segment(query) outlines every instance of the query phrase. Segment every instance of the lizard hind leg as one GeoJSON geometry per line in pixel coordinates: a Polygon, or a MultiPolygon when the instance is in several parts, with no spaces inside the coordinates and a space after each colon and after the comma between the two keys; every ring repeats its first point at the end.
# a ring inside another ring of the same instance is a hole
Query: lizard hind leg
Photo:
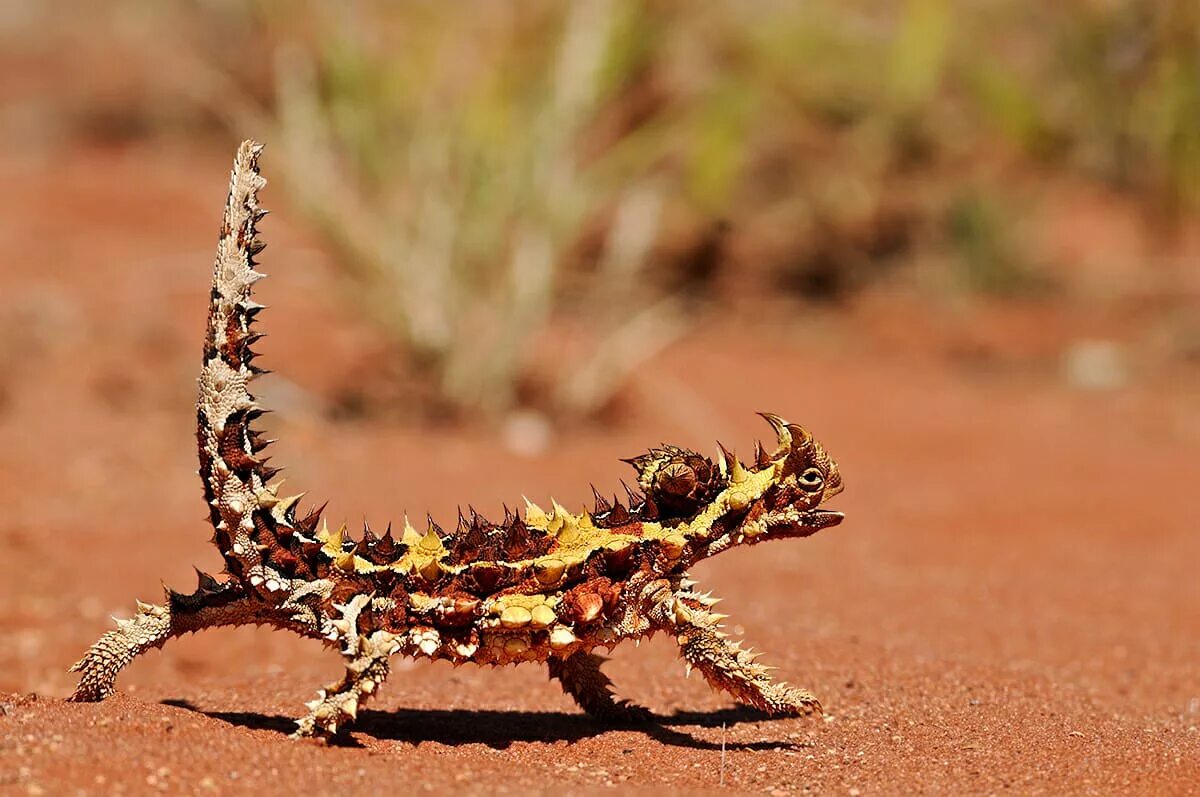
{"type": "Polygon", "coordinates": [[[309,712],[298,721],[293,737],[308,737],[329,738],[335,735],[339,729],[356,719],[358,710],[380,687],[388,675],[390,655],[400,649],[395,636],[385,631],[377,631],[367,636],[357,637],[353,653],[346,653],[345,674],[340,681],[320,690],[316,699],[308,703],[309,712]]]}
{"type": "Polygon", "coordinates": [[[205,574],[200,574],[200,584],[196,592],[186,595],[168,591],[167,606],[138,602],[138,612],[130,619],[117,620],[117,628],[102,635],[69,670],[81,674],[79,682],[70,700],[76,702],[93,702],[103,700],[113,693],[117,676],[135,657],[152,648],[160,647],[171,638],[208,627],[242,624],[261,621],[261,602],[247,598],[235,582],[219,582],[205,574]]]}
{"type": "Polygon", "coordinates": [[[602,672],[601,667],[606,658],[586,651],[579,651],[563,659],[551,657],[548,661],[550,677],[559,681],[564,692],[572,697],[587,714],[599,720],[619,724],[646,722],[653,717],[648,709],[625,700],[617,699],[613,693],[611,680],[602,672]]]}
{"type": "Polygon", "coordinates": [[[709,610],[716,601],[707,596],[680,590],[670,599],[664,601],[657,606],[655,622],[673,634],[690,673],[693,668],[699,670],[712,687],[729,693],[737,702],[751,706],[772,715],[806,715],[822,712],[820,702],[806,690],[772,680],[768,674],[768,668],[756,662],[759,654],[728,638],[719,628],[724,616],[709,610]]]}

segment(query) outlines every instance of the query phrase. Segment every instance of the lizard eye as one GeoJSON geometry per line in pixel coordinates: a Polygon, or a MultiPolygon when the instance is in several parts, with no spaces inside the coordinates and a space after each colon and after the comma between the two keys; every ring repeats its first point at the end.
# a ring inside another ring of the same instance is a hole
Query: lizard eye
{"type": "Polygon", "coordinates": [[[801,487],[810,492],[815,492],[823,487],[824,483],[824,478],[822,472],[816,467],[807,469],[798,476],[798,481],[801,487]]]}

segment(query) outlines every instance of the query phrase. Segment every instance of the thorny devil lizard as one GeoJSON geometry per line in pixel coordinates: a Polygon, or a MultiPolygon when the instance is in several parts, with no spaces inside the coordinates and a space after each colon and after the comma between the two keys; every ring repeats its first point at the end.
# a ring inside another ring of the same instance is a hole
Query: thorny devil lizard
{"type": "Polygon", "coordinates": [[[647,710],[614,697],[595,649],[665,631],[677,642],[686,665],[741,702],[772,714],[802,714],[821,710],[815,696],[771,679],[755,653],[725,636],[711,595],[697,590],[687,571],[697,562],[736,545],[809,535],[842,521],[842,514],[817,508],[843,488],[837,464],[805,429],[764,412],[778,439],[773,453],[757,444],[753,463],[742,463],[724,448],[715,462],[692,451],[665,445],[631,459],[641,492],[628,489],[627,503],[596,495],[594,510],[574,514],[554,501],[550,512],[528,502],[523,516],[506,510],[503,522],[493,524],[472,511],[449,534],[430,519],[423,533],[406,523],[399,539],[365,530],[357,540],[321,521],[321,509],[298,512],[300,496],[282,497],[262,451],[269,443],[251,425],[264,412],[248,389],[260,369],[253,365],[254,319],[263,307],[251,299],[252,287],[262,276],[254,259],[263,248],[255,228],[265,214],[256,195],[265,184],[257,164],[263,146],[246,140],[237,151],[216,256],[197,405],[199,470],[219,551],[226,565],[221,579],[200,572],[198,589],[189,595],[167,590],[165,606],[140,603],[137,614],[103,635],[71,669],[82,674],[72,700],[97,701],[111,695],[117,674],[138,655],[176,636],[214,626],[266,624],[324,641],[344,655],[345,677],[323,690],[298,722],[297,736],[329,736],[355,718],[360,707],[384,682],[392,654],[492,665],[540,661],[587,713],[618,723],[648,717],[647,710]]]}

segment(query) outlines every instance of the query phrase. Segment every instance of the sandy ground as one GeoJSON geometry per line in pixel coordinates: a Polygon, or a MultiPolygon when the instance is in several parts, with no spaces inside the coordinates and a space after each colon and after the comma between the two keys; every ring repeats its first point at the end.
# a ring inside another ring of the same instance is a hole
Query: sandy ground
{"type": "Polygon", "coordinates": [[[262,629],[223,630],[174,642],[128,669],[117,697],[96,706],[64,703],[73,683],[66,666],[136,598],[157,599],[160,581],[191,588],[191,565],[220,569],[205,528],[194,464],[192,389],[226,157],[221,153],[108,153],[53,165],[0,160],[0,180],[23,190],[0,192],[0,546],[0,794],[369,794],[410,790],[488,792],[686,791],[696,793],[1194,793],[1200,789],[1200,522],[1194,492],[1200,470],[1200,376],[1184,367],[1138,373],[1130,386],[1103,394],[1072,391],[1056,375],[1057,334],[1072,326],[1051,306],[944,323],[905,306],[865,303],[840,321],[815,313],[783,323],[705,328],[636,372],[619,425],[563,430],[543,454],[519,457],[491,430],[332,420],[322,410],[371,350],[370,333],[345,315],[321,253],[277,212],[266,229],[266,365],[280,373],[262,387],[291,484],[331,500],[330,517],[378,522],[427,509],[448,518],[460,501],[490,512],[524,493],[574,504],[627,474],[617,458],[664,439],[709,450],[715,437],[744,450],[767,430],[751,411],[771,409],[813,428],[842,464],[848,488],[838,502],[848,521],[811,539],[731,552],[698,568],[700,582],[724,597],[730,620],[785,678],[818,693],[829,711],[823,719],[766,720],[690,679],[665,639],[616,649],[609,669],[622,694],[652,707],[660,722],[639,730],[610,730],[582,716],[536,666],[492,671],[400,661],[379,699],[339,746],[289,741],[290,718],[340,666],[313,644],[262,629]]]}

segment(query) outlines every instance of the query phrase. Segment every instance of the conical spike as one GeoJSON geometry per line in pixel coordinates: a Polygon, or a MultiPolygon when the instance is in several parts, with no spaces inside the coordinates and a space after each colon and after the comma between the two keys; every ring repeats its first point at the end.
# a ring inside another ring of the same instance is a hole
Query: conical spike
{"type": "Polygon", "coordinates": [[[212,591],[220,588],[220,583],[212,576],[194,567],[198,580],[198,590],[203,591],[212,591]]]}
{"type": "Polygon", "coordinates": [[[246,429],[247,442],[252,453],[258,453],[267,447],[273,440],[263,438],[260,432],[252,429],[246,429]]]}
{"type": "Polygon", "coordinates": [[[368,559],[374,548],[377,539],[371,530],[368,524],[364,521],[363,533],[354,548],[355,553],[368,559]]]}
{"type": "Polygon", "coordinates": [[[420,544],[421,536],[411,524],[406,514],[404,521],[404,525],[401,540],[406,546],[410,547],[420,544]]]}
{"type": "Polygon", "coordinates": [[[630,514],[624,505],[618,499],[615,494],[609,513],[606,526],[613,527],[619,526],[629,522],[630,518],[630,514]]]}
{"type": "Polygon", "coordinates": [[[300,493],[295,495],[282,498],[272,511],[273,515],[278,518],[290,518],[297,504],[307,493],[300,493]]]}
{"type": "Polygon", "coordinates": [[[648,453],[629,458],[621,458],[620,461],[629,464],[638,471],[639,475],[654,461],[656,455],[662,453],[661,448],[648,453]]]}
{"type": "Polygon", "coordinates": [[[426,533],[421,539],[419,543],[420,547],[428,551],[437,551],[441,546],[441,538],[440,529],[430,516],[428,520],[429,525],[426,533]]]}
{"type": "Polygon", "coordinates": [[[376,564],[385,564],[390,563],[395,560],[397,547],[392,532],[392,525],[389,523],[383,535],[373,546],[372,553],[376,564]]]}
{"type": "Polygon", "coordinates": [[[796,424],[787,424],[787,430],[790,435],[790,448],[794,449],[807,447],[811,445],[812,437],[810,433],[802,427],[796,424]]]}
{"type": "Polygon", "coordinates": [[[761,441],[756,440],[754,446],[755,469],[760,470],[772,463],[771,460],[763,447],[761,441]]]}
{"type": "Polygon", "coordinates": [[[600,494],[594,485],[590,485],[594,496],[595,503],[593,513],[594,515],[598,515],[607,512],[612,508],[610,503],[600,494]]]}
{"type": "Polygon", "coordinates": [[[539,506],[528,499],[527,497],[523,496],[526,506],[525,519],[525,523],[537,526],[545,526],[549,519],[545,511],[539,506]]]}
{"type": "Polygon", "coordinates": [[[344,537],[348,527],[343,523],[336,531],[329,534],[325,545],[335,552],[343,551],[344,543],[344,537]]]}
{"type": "Polygon", "coordinates": [[[777,436],[777,448],[774,454],[773,458],[778,458],[785,455],[790,451],[792,442],[792,434],[789,428],[789,423],[779,416],[768,412],[759,412],[758,414],[772,427],[777,436]]]}
{"type": "Polygon", "coordinates": [[[318,521],[322,520],[323,514],[327,506],[328,502],[326,502],[321,505],[313,509],[303,518],[296,522],[296,528],[306,534],[310,535],[315,532],[318,521]]]}
{"type": "Polygon", "coordinates": [[[724,471],[727,473],[729,481],[734,484],[738,484],[744,482],[748,475],[743,467],[734,454],[718,441],[718,446],[720,449],[724,463],[724,471]]]}

